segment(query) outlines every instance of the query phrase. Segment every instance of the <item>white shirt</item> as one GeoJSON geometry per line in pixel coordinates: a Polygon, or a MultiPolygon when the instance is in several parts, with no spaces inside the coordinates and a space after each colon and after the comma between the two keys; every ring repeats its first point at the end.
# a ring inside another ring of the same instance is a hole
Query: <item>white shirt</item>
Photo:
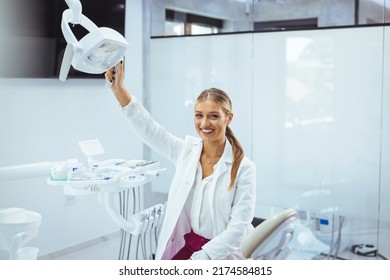
{"type": "Polygon", "coordinates": [[[210,191],[210,184],[213,178],[213,174],[203,179],[202,178],[202,168],[200,163],[199,163],[196,176],[194,183],[194,190],[193,195],[190,215],[191,219],[191,225],[194,232],[199,235],[205,238],[209,239],[213,239],[213,226],[210,208],[209,200],[211,196],[210,191]]]}
{"type": "MultiPolygon", "coordinates": [[[[202,167],[199,161],[193,187],[189,196],[186,203],[186,209],[189,214],[191,218],[191,226],[194,232],[199,235],[205,238],[209,239],[213,239],[213,223],[212,219],[210,206],[209,201],[212,197],[211,190],[211,184],[213,177],[214,173],[207,177],[203,179],[202,167]]],[[[192,259],[210,259],[210,257],[202,250],[193,254],[192,259]]]]}

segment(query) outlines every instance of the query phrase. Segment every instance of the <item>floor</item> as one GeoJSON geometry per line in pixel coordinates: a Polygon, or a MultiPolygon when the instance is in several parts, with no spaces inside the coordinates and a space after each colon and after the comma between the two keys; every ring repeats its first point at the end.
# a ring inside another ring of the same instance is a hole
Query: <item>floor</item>
{"type": "Polygon", "coordinates": [[[139,239],[133,236],[130,239],[130,234],[127,234],[126,237],[122,237],[121,232],[111,234],[101,237],[82,244],[70,247],[64,250],[58,251],[57,252],[45,255],[39,255],[38,260],[122,260],[153,259],[155,250],[155,235],[146,235],[142,237],[145,239],[139,239]]]}
{"type": "Polygon", "coordinates": [[[119,232],[111,235],[102,237],[80,245],[74,246],[65,250],[50,254],[41,256],[38,256],[38,259],[45,260],[117,260],[119,257],[119,251],[121,239],[119,232]]]}
{"type": "MultiPolygon", "coordinates": [[[[152,249],[148,247],[142,247],[142,242],[138,243],[136,238],[132,238],[131,242],[128,234],[126,240],[123,240],[120,232],[119,232],[104,236],[58,251],[48,254],[43,255],[38,253],[37,259],[40,260],[111,260],[128,259],[132,260],[139,259],[148,259],[143,254],[142,249],[147,253],[150,260],[153,256],[150,252],[152,249]],[[139,249],[139,255],[136,255],[135,253],[137,246],[139,249]],[[129,253],[128,247],[131,248],[129,253]],[[125,245],[121,247],[121,243],[125,245]]],[[[0,249],[0,260],[5,260],[9,259],[9,253],[0,249]]]]}

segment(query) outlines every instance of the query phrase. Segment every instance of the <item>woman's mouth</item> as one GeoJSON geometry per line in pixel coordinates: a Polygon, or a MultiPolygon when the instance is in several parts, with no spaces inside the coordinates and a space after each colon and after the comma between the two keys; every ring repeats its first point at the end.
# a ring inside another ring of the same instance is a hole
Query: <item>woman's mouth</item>
{"type": "Polygon", "coordinates": [[[210,135],[213,131],[214,133],[214,129],[210,129],[202,128],[199,130],[201,130],[203,134],[208,135],[210,135]]]}

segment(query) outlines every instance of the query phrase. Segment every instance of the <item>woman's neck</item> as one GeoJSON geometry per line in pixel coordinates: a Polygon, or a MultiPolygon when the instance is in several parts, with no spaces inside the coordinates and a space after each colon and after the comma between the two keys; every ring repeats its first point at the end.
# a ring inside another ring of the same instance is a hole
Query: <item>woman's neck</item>
{"type": "Polygon", "coordinates": [[[224,141],[216,142],[204,142],[203,145],[203,149],[202,154],[207,157],[211,158],[212,157],[218,157],[222,156],[224,150],[226,138],[224,141]]]}

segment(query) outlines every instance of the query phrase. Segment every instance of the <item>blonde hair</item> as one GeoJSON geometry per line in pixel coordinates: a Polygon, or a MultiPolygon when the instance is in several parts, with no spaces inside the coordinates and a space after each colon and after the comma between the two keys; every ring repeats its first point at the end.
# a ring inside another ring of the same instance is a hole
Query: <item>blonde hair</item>
{"type": "MultiPolygon", "coordinates": [[[[231,180],[228,189],[229,191],[233,188],[237,175],[239,167],[244,156],[244,152],[241,145],[233,133],[233,132],[229,126],[227,126],[225,135],[232,146],[233,154],[233,161],[231,173],[231,180]]],[[[231,101],[229,97],[223,90],[215,88],[211,88],[203,91],[198,97],[196,103],[210,99],[214,101],[220,105],[227,116],[232,112],[232,105],[231,101]]]]}

